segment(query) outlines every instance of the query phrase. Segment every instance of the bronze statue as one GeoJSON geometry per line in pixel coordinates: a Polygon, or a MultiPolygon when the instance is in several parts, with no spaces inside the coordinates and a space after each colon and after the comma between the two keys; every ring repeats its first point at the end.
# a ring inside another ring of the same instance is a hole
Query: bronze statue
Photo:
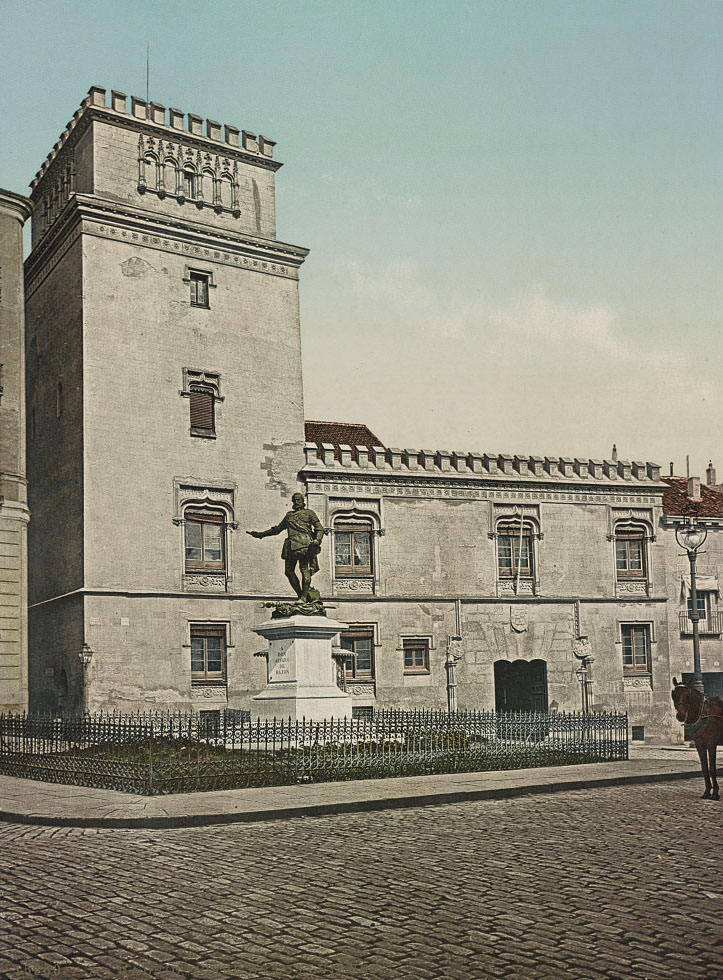
{"type": "Polygon", "coordinates": [[[264,531],[246,531],[256,539],[278,534],[285,530],[288,534],[281,553],[285,566],[285,575],[297,596],[297,602],[293,604],[285,603],[276,605],[278,611],[283,605],[283,615],[293,615],[295,611],[307,614],[325,615],[319,592],[311,587],[311,577],[319,568],[317,557],[320,552],[324,533],[323,526],[314,511],[306,508],[304,495],[298,491],[291,496],[292,510],[288,511],[280,523],[264,531]],[[300,583],[296,573],[297,564],[301,574],[300,583]]]}

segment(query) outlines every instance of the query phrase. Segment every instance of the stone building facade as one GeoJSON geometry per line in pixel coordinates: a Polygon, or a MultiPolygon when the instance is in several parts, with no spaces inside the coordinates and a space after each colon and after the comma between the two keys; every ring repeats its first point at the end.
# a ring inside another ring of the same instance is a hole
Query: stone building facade
{"type": "Polygon", "coordinates": [[[343,445],[308,442],[302,474],[310,506],[318,512],[331,538],[318,579],[338,618],[353,625],[341,641],[348,650],[347,687],[360,710],[371,706],[438,708],[447,704],[449,661],[455,659],[455,700],[458,708],[496,708],[500,710],[581,710],[585,680],[593,709],[629,711],[630,723],[647,736],[668,737],[671,731],[666,545],[660,534],[665,487],[657,465],[626,461],[512,456],[343,445]],[[592,657],[592,667],[581,677],[582,657],[592,657]]]}
{"type": "Polygon", "coordinates": [[[46,710],[206,706],[210,711],[243,704],[264,684],[264,663],[252,656],[259,643],[251,632],[263,600],[285,591],[279,557],[244,536],[244,528],[266,528],[280,519],[295,488],[304,439],[297,273],[307,251],[276,239],[273,141],[189,114],[93,87],[32,183],[32,251],[26,263],[28,390],[28,467],[32,521],[29,538],[31,706],[46,710]]]}
{"type": "Polygon", "coordinates": [[[31,200],[9,191],[0,190],[0,711],[26,710],[28,703],[27,644],[27,527],[29,518],[26,474],[24,307],[22,252],[22,227],[32,210],[31,200]]]}
{"type": "MultiPolygon", "coordinates": [[[[713,471],[713,485],[703,485],[697,478],[664,477],[667,488],[663,498],[664,508],[662,522],[668,572],[668,623],[671,675],[686,682],[692,677],[693,665],[690,577],[690,563],[687,553],[679,546],[674,531],[690,514],[707,529],[707,538],[699,549],[696,561],[696,583],[701,663],[705,692],[712,696],[723,696],[723,606],[721,602],[720,585],[723,569],[723,496],[715,485],[715,471],[713,471]]],[[[710,480],[711,465],[707,475],[710,480]]]]}
{"type": "MultiPolygon", "coordinates": [[[[26,263],[28,466],[32,518],[29,535],[29,647],[31,708],[45,710],[179,708],[215,713],[246,711],[267,678],[253,626],[269,616],[263,604],[288,594],[278,539],[254,541],[242,532],[276,525],[300,487],[327,530],[315,583],[334,617],[346,623],[342,680],[360,715],[381,707],[579,710],[585,701],[596,710],[628,710],[634,738],[677,738],[669,696],[671,672],[684,671],[690,655],[680,605],[681,566],[674,540],[675,488],[652,463],[401,449],[386,448],[365,426],[304,421],[297,277],[307,251],[276,239],[274,143],[262,136],[94,86],[33,181],[32,251],[26,263]]],[[[707,673],[719,665],[720,634],[705,639],[707,673]]]]}

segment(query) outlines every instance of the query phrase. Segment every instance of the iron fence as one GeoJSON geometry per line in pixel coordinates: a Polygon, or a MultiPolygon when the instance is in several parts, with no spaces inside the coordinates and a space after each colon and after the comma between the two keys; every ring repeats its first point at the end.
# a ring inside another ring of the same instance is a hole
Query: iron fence
{"type": "Polygon", "coordinates": [[[225,713],[213,727],[197,713],[90,714],[61,718],[37,715],[0,715],[0,772],[38,780],[104,788],[149,795],[182,792],[426,774],[496,770],[628,759],[627,715],[611,713],[521,713],[414,711],[377,711],[372,718],[319,722],[280,720],[252,723],[240,713],[225,713]]]}

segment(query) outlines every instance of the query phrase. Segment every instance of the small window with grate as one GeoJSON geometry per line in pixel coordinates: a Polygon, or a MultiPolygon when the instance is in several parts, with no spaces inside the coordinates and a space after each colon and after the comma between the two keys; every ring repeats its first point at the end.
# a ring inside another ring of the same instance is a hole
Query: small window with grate
{"type": "Polygon", "coordinates": [[[352,706],[352,719],[361,721],[370,722],[374,720],[374,710],[373,706],[352,706]]]}
{"type": "Polygon", "coordinates": [[[200,737],[217,737],[220,733],[220,710],[199,710],[198,733],[200,737]]]}
{"type": "Polygon", "coordinates": [[[631,728],[631,741],[644,741],[645,737],[645,731],[644,726],[640,725],[640,726],[633,725],[631,728]]]}

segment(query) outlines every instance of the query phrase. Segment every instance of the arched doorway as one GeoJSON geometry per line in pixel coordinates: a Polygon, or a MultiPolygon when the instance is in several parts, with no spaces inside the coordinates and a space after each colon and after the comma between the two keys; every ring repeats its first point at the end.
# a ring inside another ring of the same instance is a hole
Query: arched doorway
{"type": "Polygon", "coordinates": [[[497,661],[494,665],[495,691],[495,706],[497,712],[528,711],[548,712],[547,674],[545,661],[540,659],[529,661],[497,661]]]}

